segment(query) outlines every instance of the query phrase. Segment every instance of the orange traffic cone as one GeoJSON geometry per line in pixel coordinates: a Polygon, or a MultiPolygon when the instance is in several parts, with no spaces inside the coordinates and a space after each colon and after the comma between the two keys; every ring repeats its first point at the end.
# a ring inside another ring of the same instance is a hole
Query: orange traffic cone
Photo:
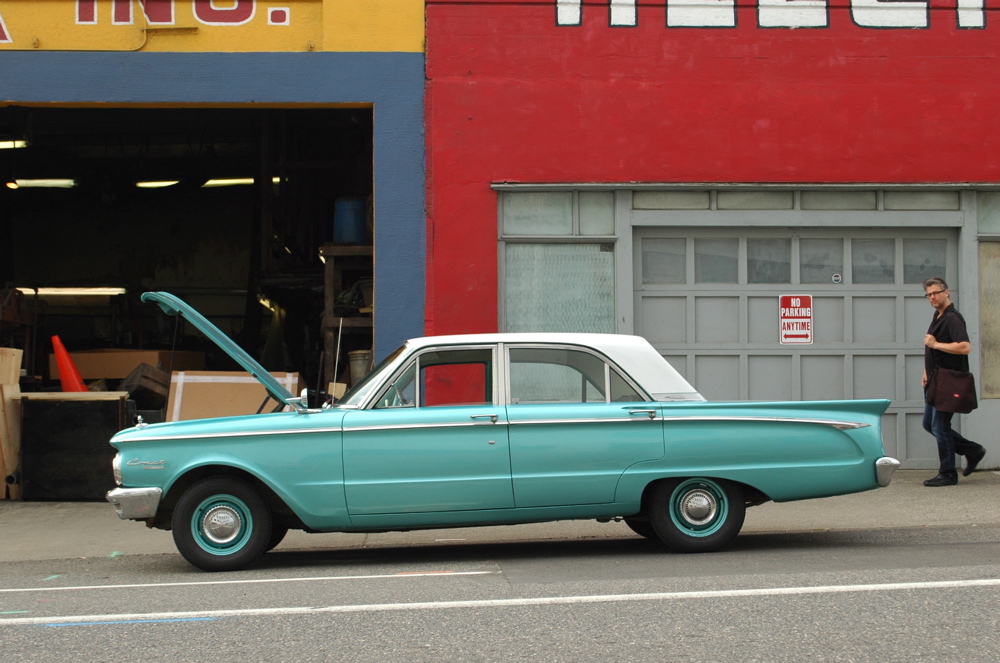
{"type": "Polygon", "coordinates": [[[60,382],[64,392],[87,392],[88,390],[84,384],[78,370],[70,357],[59,336],[56,335],[51,338],[56,359],[60,382]]]}

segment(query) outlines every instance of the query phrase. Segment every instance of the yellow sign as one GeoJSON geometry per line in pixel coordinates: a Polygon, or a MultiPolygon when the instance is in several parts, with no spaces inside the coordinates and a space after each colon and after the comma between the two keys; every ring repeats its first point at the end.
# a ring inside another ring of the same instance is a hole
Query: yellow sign
{"type": "Polygon", "coordinates": [[[197,52],[291,52],[314,51],[349,52],[423,52],[424,37],[424,0],[0,0],[0,50],[197,52]]]}

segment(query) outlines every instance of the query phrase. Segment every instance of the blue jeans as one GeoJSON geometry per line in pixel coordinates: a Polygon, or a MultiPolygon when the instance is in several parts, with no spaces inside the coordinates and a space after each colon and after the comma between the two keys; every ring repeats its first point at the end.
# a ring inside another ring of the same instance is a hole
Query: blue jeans
{"type": "Polygon", "coordinates": [[[962,455],[976,454],[983,448],[979,444],[968,440],[952,429],[951,424],[953,413],[939,411],[929,404],[925,404],[925,410],[922,424],[924,429],[929,433],[934,436],[937,442],[940,466],[939,474],[952,479],[957,479],[957,472],[955,458],[956,453],[962,455]]]}

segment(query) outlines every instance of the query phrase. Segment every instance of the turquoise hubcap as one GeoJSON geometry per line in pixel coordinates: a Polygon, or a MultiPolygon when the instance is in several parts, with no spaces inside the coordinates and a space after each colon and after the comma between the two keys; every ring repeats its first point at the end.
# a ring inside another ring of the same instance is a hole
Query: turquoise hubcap
{"type": "Polygon", "coordinates": [[[218,555],[229,555],[243,548],[249,539],[253,529],[253,520],[250,510],[242,500],[230,495],[217,495],[203,501],[195,511],[192,517],[191,525],[195,540],[200,547],[207,552],[218,555]]]}
{"type": "Polygon", "coordinates": [[[728,514],[729,507],[725,492],[719,485],[711,481],[702,479],[690,479],[677,486],[671,494],[669,509],[671,520],[680,531],[690,536],[697,537],[709,536],[719,530],[725,522],[728,514]]]}

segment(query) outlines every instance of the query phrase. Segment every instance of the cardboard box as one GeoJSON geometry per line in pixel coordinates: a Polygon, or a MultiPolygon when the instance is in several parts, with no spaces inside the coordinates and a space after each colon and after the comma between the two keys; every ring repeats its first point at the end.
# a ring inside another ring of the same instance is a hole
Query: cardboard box
{"type": "MultiPolygon", "coordinates": [[[[105,378],[110,379],[124,379],[143,363],[164,370],[202,370],[204,366],[204,353],[188,351],[150,350],[118,349],[99,349],[83,351],[70,352],[70,356],[84,380],[105,378]]],[[[58,379],[58,370],[54,354],[49,355],[49,375],[52,380],[58,379]]]]}
{"type": "MultiPolygon", "coordinates": [[[[166,421],[175,421],[252,414],[256,413],[267,396],[264,386],[247,372],[181,371],[172,372],[167,404],[166,421]]],[[[274,372],[273,376],[294,395],[298,395],[305,386],[298,373],[274,372]]],[[[270,412],[280,403],[270,400],[262,412],[270,412]]]]}

